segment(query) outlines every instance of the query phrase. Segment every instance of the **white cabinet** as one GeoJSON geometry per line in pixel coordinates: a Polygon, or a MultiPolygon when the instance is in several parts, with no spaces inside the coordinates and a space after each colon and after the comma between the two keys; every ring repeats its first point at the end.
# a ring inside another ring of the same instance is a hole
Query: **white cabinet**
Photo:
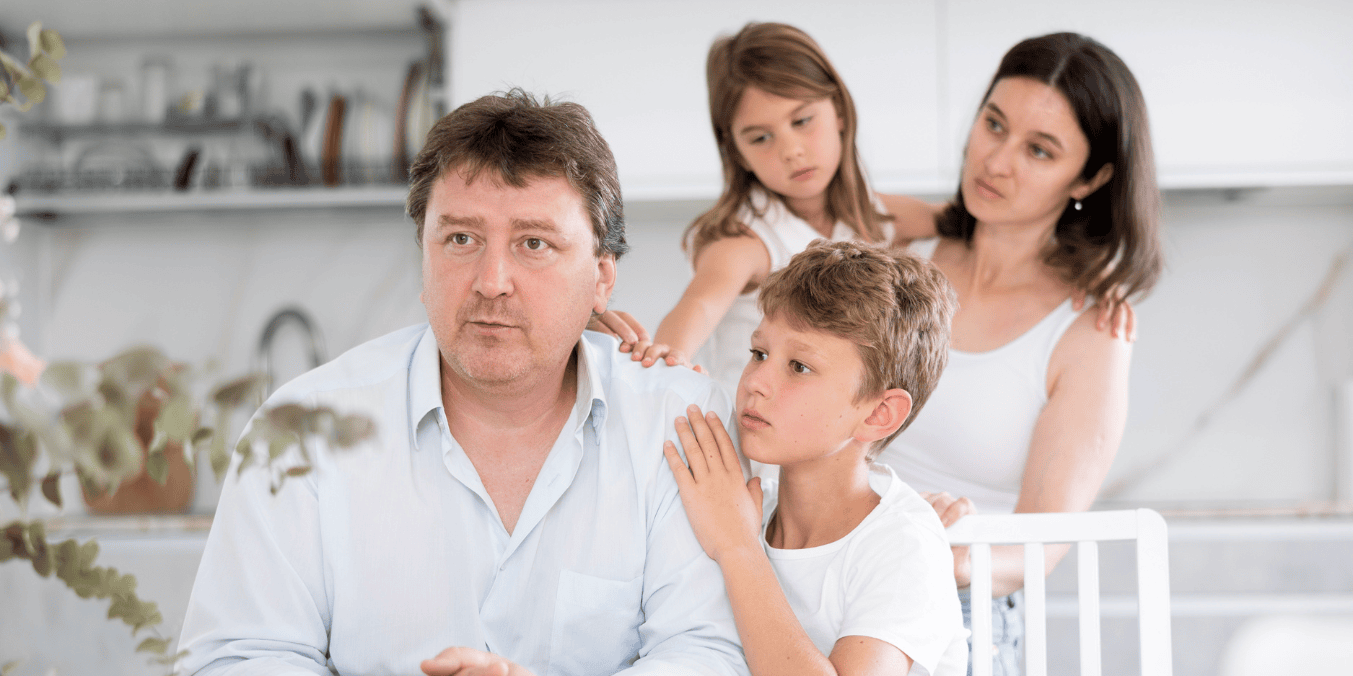
{"type": "Polygon", "coordinates": [[[587,106],[614,151],[628,199],[715,198],[721,186],[720,165],[709,122],[704,66],[709,47],[717,35],[735,32],[749,21],[781,21],[804,29],[821,44],[851,90],[859,112],[859,145],[873,179],[882,185],[921,190],[930,188],[938,169],[934,3],[927,1],[827,3],[798,0],[770,3],[741,0],[669,2],[618,0],[462,0],[450,4],[450,98],[453,106],[516,85],[534,93],[561,96],[587,106]]]}

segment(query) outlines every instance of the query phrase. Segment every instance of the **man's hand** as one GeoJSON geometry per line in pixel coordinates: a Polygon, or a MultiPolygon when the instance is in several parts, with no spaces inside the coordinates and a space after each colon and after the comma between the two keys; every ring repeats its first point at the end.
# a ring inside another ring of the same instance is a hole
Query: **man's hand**
{"type": "Polygon", "coordinates": [[[674,474],[688,518],[700,544],[710,558],[718,562],[725,554],[743,548],[756,548],[759,552],[762,515],[762,494],[759,478],[753,478],[744,485],[740,461],[731,439],[715,413],[703,414],[697,406],[689,406],[688,411],[689,419],[678,417],[674,424],[690,465],[683,463],[673,442],[665,442],[664,454],[674,474]]]}
{"type": "MultiPolygon", "coordinates": [[[[946,492],[933,493],[923,492],[919,494],[936,510],[943,526],[947,529],[964,516],[976,513],[975,506],[969,498],[963,497],[956,499],[946,492]]],[[[954,573],[957,587],[962,588],[970,586],[971,582],[971,564],[968,546],[953,546],[952,550],[954,561],[954,573]]]]}
{"type": "Polygon", "coordinates": [[[420,666],[423,672],[429,676],[535,676],[530,671],[498,655],[465,647],[453,647],[445,649],[434,658],[422,662],[420,666]]]}

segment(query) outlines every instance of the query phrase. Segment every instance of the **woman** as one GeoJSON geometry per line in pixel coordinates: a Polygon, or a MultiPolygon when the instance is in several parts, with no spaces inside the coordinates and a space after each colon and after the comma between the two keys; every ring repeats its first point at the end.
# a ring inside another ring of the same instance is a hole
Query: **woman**
{"type": "MultiPolygon", "coordinates": [[[[1118,449],[1126,419],[1131,344],[1095,327],[1096,317],[1073,309],[1073,296],[1084,293],[1111,305],[1147,293],[1160,275],[1161,257],[1157,231],[1159,197],[1143,97],[1130,71],[1110,49],[1087,37],[1068,32],[1027,39],[1007,52],[987,90],[968,139],[958,193],[937,218],[939,238],[915,242],[912,249],[929,256],[955,287],[959,298],[948,365],[929,401],[912,425],[878,457],[916,490],[925,492],[947,527],[967,512],[1078,512],[1090,508],[1118,449]]],[[[1021,547],[992,547],[995,626],[1012,623],[1000,645],[996,673],[1018,673],[1019,591],[1024,581],[1021,547]]],[[[955,576],[960,589],[970,584],[967,551],[955,551],[955,576]]],[[[1069,547],[1049,547],[1046,566],[1050,572],[1069,547]]],[[[922,232],[927,222],[898,227],[922,232]]]]}

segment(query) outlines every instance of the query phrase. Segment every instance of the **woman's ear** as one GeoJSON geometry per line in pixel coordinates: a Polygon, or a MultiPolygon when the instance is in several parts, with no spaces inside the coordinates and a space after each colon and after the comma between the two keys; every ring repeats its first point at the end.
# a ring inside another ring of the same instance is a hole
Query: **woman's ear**
{"type": "Polygon", "coordinates": [[[904,389],[894,388],[885,391],[875,405],[868,417],[860,423],[854,438],[865,443],[872,443],[887,437],[899,429],[911,413],[912,401],[911,395],[904,389]]]}
{"type": "Polygon", "coordinates": [[[1073,199],[1082,200],[1096,191],[1110,180],[1114,173],[1114,167],[1112,163],[1106,163],[1087,181],[1081,182],[1075,187],[1073,187],[1070,194],[1073,199]]]}

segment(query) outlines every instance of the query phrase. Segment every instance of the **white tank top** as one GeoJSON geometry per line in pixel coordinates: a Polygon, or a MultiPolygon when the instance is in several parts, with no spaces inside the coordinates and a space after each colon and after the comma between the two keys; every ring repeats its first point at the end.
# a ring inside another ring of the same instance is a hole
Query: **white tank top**
{"type": "MultiPolygon", "coordinates": [[[[877,461],[892,467],[899,477],[918,492],[946,491],[955,497],[966,496],[972,500],[980,513],[1011,513],[1016,507],[1034,425],[1047,401],[1047,375],[1050,358],[1061,337],[1079,315],[1068,299],[1019,337],[996,349],[978,353],[949,350],[948,364],[932,394],[910,426],[882,451],[877,461]]],[[[931,239],[914,242],[910,250],[929,259],[939,240],[931,239]]]]}
{"type": "MultiPolygon", "coordinates": [[[[738,296],[703,346],[697,352],[691,363],[702,365],[714,380],[722,385],[731,397],[736,398],[737,386],[742,372],[750,357],[750,338],[763,317],[757,305],[757,289],[738,296]]],[[[808,223],[795,215],[779,199],[771,199],[761,190],[755,188],[751,194],[751,202],[764,216],[755,219],[753,210],[745,206],[736,217],[761,239],[770,254],[770,273],[783,268],[795,254],[802,252],[813,241],[824,237],[808,223]]],[[[843,222],[838,221],[833,228],[831,241],[859,239],[855,232],[843,222]]],[[[885,221],[882,226],[885,239],[891,240],[894,224],[885,221]]],[[[875,198],[875,206],[882,213],[886,213],[881,203],[875,198]]]]}

